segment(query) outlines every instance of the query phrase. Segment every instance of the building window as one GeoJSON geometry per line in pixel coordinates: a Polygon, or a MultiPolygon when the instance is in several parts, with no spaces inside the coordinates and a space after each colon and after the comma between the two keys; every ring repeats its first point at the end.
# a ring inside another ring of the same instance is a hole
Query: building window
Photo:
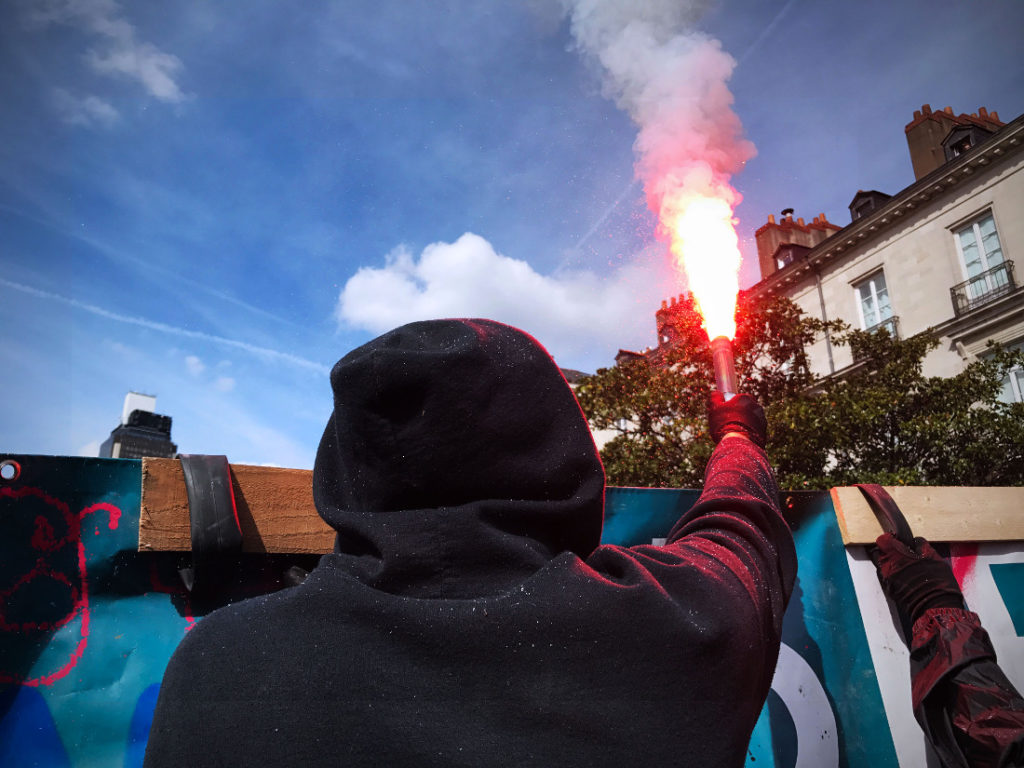
{"type": "Polygon", "coordinates": [[[969,151],[972,145],[970,135],[961,139],[957,142],[951,145],[950,150],[954,158],[969,151]]]}
{"type": "MultiPolygon", "coordinates": [[[[1002,382],[1002,386],[998,399],[1006,403],[1017,403],[1024,402],[1024,369],[1020,366],[1016,366],[1008,371],[1002,382]]],[[[1013,344],[1007,346],[1012,351],[1024,350],[1024,341],[1013,344]]]]}
{"type": "Polygon", "coordinates": [[[874,201],[869,198],[854,208],[851,219],[856,220],[866,216],[875,209],[874,201]]]}
{"type": "Polygon", "coordinates": [[[966,280],[967,299],[971,302],[988,294],[1005,292],[1009,286],[1009,275],[1004,261],[1002,249],[992,213],[990,212],[955,232],[955,237],[966,280]]]}
{"type": "Polygon", "coordinates": [[[888,327],[893,317],[893,312],[883,272],[879,271],[854,285],[862,329],[867,330],[873,330],[883,327],[889,329],[891,334],[896,336],[888,327]]]}
{"type": "Polygon", "coordinates": [[[1004,379],[1001,393],[998,399],[1008,403],[1017,403],[1024,402],[1024,369],[1018,366],[1010,370],[1004,379]]]}

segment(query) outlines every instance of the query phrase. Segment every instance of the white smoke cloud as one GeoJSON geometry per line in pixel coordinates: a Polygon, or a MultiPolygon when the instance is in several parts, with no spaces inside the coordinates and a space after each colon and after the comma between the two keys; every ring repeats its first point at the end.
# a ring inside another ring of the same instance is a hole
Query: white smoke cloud
{"type": "Polygon", "coordinates": [[[721,47],[719,42],[692,28],[707,8],[707,3],[675,0],[562,0],[570,19],[572,34],[580,50],[598,62],[603,70],[605,93],[630,115],[640,129],[635,144],[638,174],[643,181],[649,206],[659,217],[665,208],[677,212],[678,207],[698,195],[720,197],[735,207],[740,198],[728,181],[755,153],[753,145],[742,137],[742,125],[732,109],[733,98],[726,84],[736,63],[721,47]]]}
{"type": "Polygon", "coordinates": [[[653,309],[669,289],[656,260],[640,259],[604,277],[589,271],[560,272],[553,275],[541,275],[526,262],[500,254],[486,239],[468,232],[452,243],[429,244],[418,257],[402,246],[389,253],[384,267],[362,267],[343,285],[336,309],[337,320],[346,326],[379,333],[410,321],[449,317],[486,317],[522,328],[540,340],[563,366],[597,367],[611,365],[614,354],[621,347],[639,348],[653,340],[653,309]]]}

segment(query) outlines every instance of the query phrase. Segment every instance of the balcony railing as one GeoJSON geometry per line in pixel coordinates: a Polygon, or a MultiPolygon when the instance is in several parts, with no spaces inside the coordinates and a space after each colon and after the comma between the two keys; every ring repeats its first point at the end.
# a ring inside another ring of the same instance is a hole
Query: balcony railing
{"type": "Polygon", "coordinates": [[[950,291],[955,315],[960,316],[1011,292],[1017,287],[1014,278],[1012,261],[1006,261],[959,284],[952,287],[950,291]]]}
{"type": "MultiPolygon", "coordinates": [[[[899,316],[892,316],[868,328],[864,329],[864,333],[871,334],[884,330],[893,339],[899,339],[899,316]]],[[[864,347],[865,343],[855,338],[850,341],[851,352],[854,362],[862,361],[867,356],[867,351],[864,347]]]]}
{"type": "Polygon", "coordinates": [[[894,339],[899,339],[899,316],[892,316],[866,329],[865,332],[869,333],[873,333],[883,329],[887,331],[890,336],[894,339]]]}

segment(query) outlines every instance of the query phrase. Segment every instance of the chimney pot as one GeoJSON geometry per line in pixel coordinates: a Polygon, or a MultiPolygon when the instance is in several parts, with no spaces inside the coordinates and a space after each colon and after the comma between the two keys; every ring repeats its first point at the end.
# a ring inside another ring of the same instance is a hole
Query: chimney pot
{"type": "Polygon", "coordinates": [[[773,214],[768,214],[768,223],[771,224],[775,224],[775,218],[773,214]]]}
{"type": "Polygon", "coordinates": [[[801,226],[805,226],[804,219],[801,217],[797,219],[797,223],[801,226]]]}
{"type": "Polygon", "coordinates": [[[1000,120],[999,119],[997,111],[991,111],[990,116],[991,120],[996,121],[1000,120]]]}
{"type": "Polygon", "coordinates": [[[670,299],[670,306],[675,306],[676,302],[676,297],[674,296],[673,295],[670,299]]]}
{"type": "Polygon", "coordinates": [[[780,211],[785,220],[791,222],[793,218],[794,208],[787,208],[780,211]]]}
{"type": "Polygon", "coordinates": [[[921,118],[922,114],[920,110],[915,110],[913,114],[913,118],[916,120],[921,118]]]}
{"type": "Polygon", "coordinates": [[[930,105],[925,103],[922,107],[922,111],[924,115],[930,115],[932,111],[930,105]]]}
{"type": "Polygon", "coordinates": [[[661,302],[661,309],[663,310],[667,308],[667,301],[663,299],[661,302]]]}
{"type": "Polygon", "coordinates": [[[984,118],[988,117],[988,113],[986,108],[984,106],[980,106],[982,107],[979,107],[978,114],[983,118],[984,118]]]}
{"type": "Polygon", "coordinates": [[[947,114],[952,115],[953,111],[951,106],[946,106],[943,111],[947,114]]]}
{"type": "Polygon", "coordinates": [[[819,214],[820,218],[821,223],[826,223],[827,220],[825,215],[823,212],[819,214]]]}

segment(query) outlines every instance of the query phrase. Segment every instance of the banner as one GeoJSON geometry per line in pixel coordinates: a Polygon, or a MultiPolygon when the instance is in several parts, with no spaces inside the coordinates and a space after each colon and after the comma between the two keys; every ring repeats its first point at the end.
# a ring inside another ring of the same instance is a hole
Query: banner
{"type": "MultiPolygon", "coordinates": [[[[36,456],[0,456],[0,461],[16,461],[21,471],[15,479],[0,479],[0,766],[140,766],[163,669],[178,642],[211,606],[195,605],[181,584],[178,568],[187,563],[187,554],[137,552],[141,468],[140,461],[36,456]]],[[[924,766],[924,742],[910,712],[908,660],[862,547],[844,551],[828,492],[783,493],[784,512],[793,529],[800,564],[796,587],[784,621],[783,643],[772,689],[748,748],[747,765],[753,768],[924,766]]],[[[1012,681],[1024,684],[1024,558],[1017,544],[958,548],[952,559],[970,605],[980,612],[1012,681]]],[[[700,494],[694,490],[608,488],[603,541],[623,545],[658,542],[700,494]]],[[[243,579],[232,600],[281,588],[283,572],[291,565],[312,569],[317,557],[244,555],[235,564],[243,579]]]]}
{"type": "MultiPolygon", "coordinates": [[[[767,766],[813,768],[895,766],[897,762],[847,561],[828,492],[796,492],[782,494],[783,511],[793,531],[799,563],[795,588],[784,619],[782,645],[771,692],[748,746],[747,765],[756,768],[767,766]]],[[[608,488],[604,537],[606,542],[625,545],[660,542],[677,519],[696,502],[700,491],[684,490],[608,488]]]]}

